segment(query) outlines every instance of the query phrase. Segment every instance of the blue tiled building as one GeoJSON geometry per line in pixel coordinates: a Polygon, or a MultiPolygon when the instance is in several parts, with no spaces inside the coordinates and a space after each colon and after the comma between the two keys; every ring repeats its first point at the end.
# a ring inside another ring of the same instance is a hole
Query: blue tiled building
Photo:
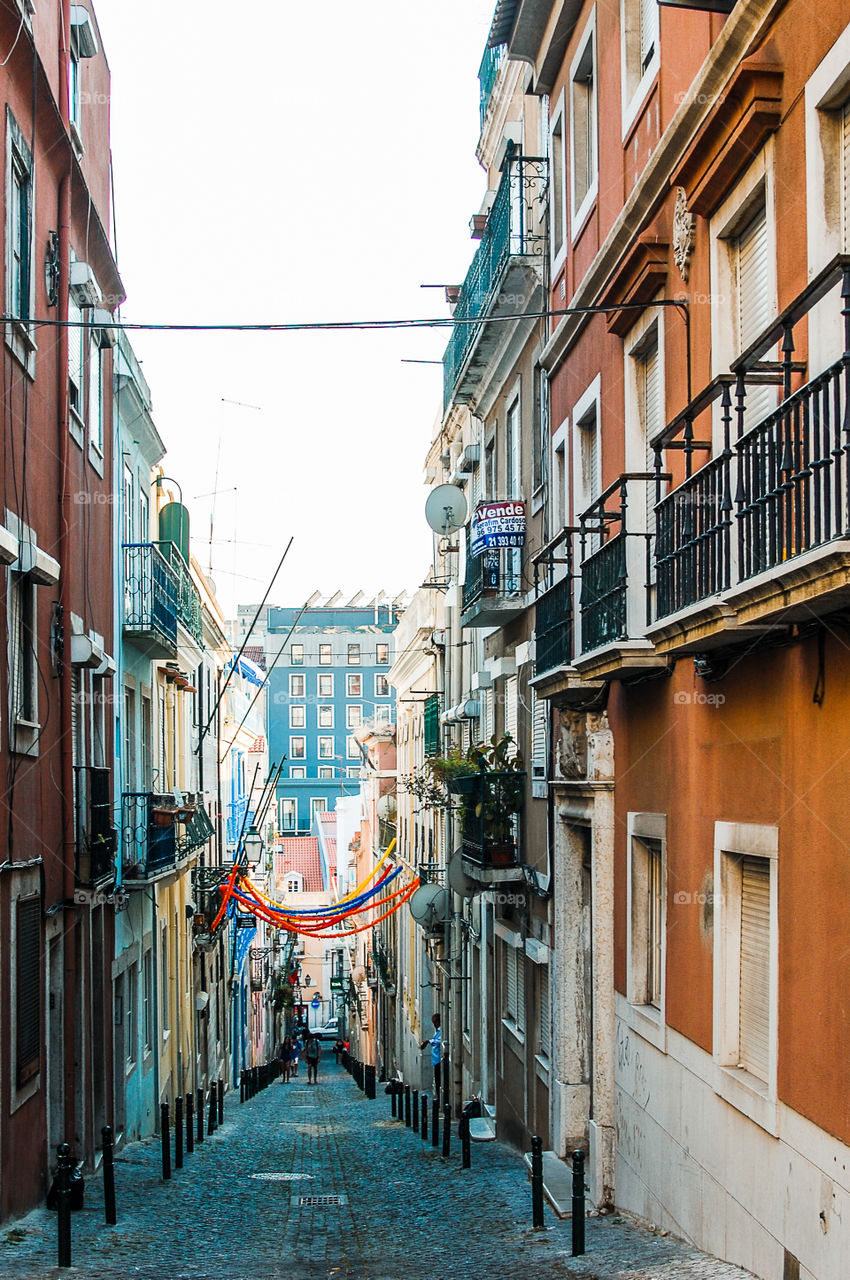
{"type": "Polygon", "coordinates": [[[297,622],[299,608],[269,608],[266,633],[266,661],[271,673],[269,681],[268,722],[269,754],[272,762],[287,757],[277,789],[279,829],[283,835],[309,832],[318,809],[333,809],[336,798],[358,788],[361,754],[353,733],[366,721],[391,722],[394,717],[394,703],[387,676],[394,657],[394,631],[400,615],[399,601],[341,602],[335,600],[310,606],[297,622]]]}

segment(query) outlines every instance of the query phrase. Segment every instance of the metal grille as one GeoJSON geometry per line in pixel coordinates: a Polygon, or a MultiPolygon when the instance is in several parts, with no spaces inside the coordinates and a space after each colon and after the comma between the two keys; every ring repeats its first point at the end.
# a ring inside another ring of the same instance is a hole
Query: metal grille
{"type": "Polygon", "coordinates": [[[298,1208],[311,1207],[321,1208],[343,1206],[348,1204],[348,1196],[332,1194],[330,1195],[302,1195],[296,1198],[295,1203],[298,1208]]]}
{"type": "Polygon", "coordinates": [[[40,951],[41,904],[38,897],[17,901],[17,1011],[16,1060],[18,1085],[22,1083],[38,1071],[41,1042],[40,951]]]}

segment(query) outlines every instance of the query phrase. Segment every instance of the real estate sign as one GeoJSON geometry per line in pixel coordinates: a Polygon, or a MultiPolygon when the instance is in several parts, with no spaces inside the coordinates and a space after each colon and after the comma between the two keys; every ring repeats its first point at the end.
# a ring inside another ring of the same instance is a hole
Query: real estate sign
{"type": "Polygon", "coordinates": [[[524,502],[516,500],[480,503],[472,517],[471,528],[470,553],[474,555],[481,555],[486,550],[502,548],[518,548],[524,545],[526,526],[526,511],[524,502]]]}

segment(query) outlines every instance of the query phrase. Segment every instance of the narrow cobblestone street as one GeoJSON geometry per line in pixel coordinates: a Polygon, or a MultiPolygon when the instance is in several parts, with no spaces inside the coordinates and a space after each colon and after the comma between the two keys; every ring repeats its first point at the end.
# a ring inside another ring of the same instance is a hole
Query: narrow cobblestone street
{"type": "Polygon", "coordinates": [[[546,1231],[530,1228],[530,1188],[518,1155],[497,1143],[472,1146],[473,1168],[464,1172],[455,1135],[449,1160],[391,1117],[387,1095],[368,1101],[345,1072],[333,1064],[325,1065],[317,1088],[300,1077],[286,1085],[277,1082],[242,1106],[232,1094],[226,1099],[224,1123],[165,1184],[160,1179],[160,1148],[157,1139],[133,1145],[116,1158],[118,1226],[104,1227],[101,1179],[87,1181],[85,1210],[73,1215],[73,1271],[56,1270],[56,1216],[43,1209],[0,1231],[0,1276],[31,1279],[76,1274],[111,1280],[273,1280],[426,1280],[468,1280],[565,1277],[587,1280],[744,1280],[748,1273],[709,1258],[668,1237],[663,1238],[621,1216],[587,1221],[587,1253],[581,1260],[570,1257],[570,1225],[546,1211],[546,1231]],[[304,1195],[341,1198],[339,1205],[301,1207],[304,1195]]]}

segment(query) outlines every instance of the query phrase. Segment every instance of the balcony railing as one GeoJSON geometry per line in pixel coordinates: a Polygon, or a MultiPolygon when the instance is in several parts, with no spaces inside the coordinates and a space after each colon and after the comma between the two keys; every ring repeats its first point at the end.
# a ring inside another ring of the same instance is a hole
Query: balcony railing
{"type": "Polygon", "coordinates": [[[122,859],[124,880],[148,880],[167,873],[175,868],[177,859],[177,832],[173,817],[167,816],[168,802],[174,802],[172,797],[159,796],[146,792],[124,793],[122,800],[122,859]]]}
{"type": "Polygon", "coordinates": [[[449,790],[459,797],[463,856],[482,870],[503,873],[519,866],[520,813],[522,809],[526,776],[523,771],[489,771],[452,779],[449,790]]]}
{"type": "Polygon", "coordinates": [[[176,575],[157,545],[150,543],[124,544],[124,611],[123,624],[125,632],[145,639],[150,642],[165,656],[174,656],[177,646],[178,584],[176,575]]]}
{"type": "Polygon", "coordinates": [[[202,618],[202,608],[199,593],[191,577],[188,566],[174,543],[169,541],[158,544],[163,556],[174,572],[177,590],[177,615],[180,622],[199,645],[203,643],[202,618]]]}
{"type": "Polygon", "coordinates": [[[765,571],[776,570],[804,554],[850,536],[850,260],[845,255],[820,274],[738,362],[731,373],[707,391],[665,431],[655,447],[675,447],[672,437],[683,430],[688,465],[695,446],[689,439],[694,418],[721,395],[722,451],[665,497],[657,507],[657,617],[661,619],[743,583],[765,571]],[[844,355],[792,393],[793,375],[803,367],[794,363],[793,327],[841,280],[844,355]],[[753,428],[745,427],[748,382],[769,377],[782,385],[783,401],[753,428]],[[765,352],[781,338],[783,358],[781,364],[759,364],[765,352]]]}
{"type": "Polygon", "coordinates": [[[465,581],[462,594],[462,611],[466,611],[485,599],[520,595],[522,587],[521,576],[521,549],[498,550],[492,549],[476,555],[467,552],[465,581]]]}
{"type": "MultiPolygon", "coordinates": [[[[545,159],[513,155],[508,161],[487,220],[483,235],[460,291],[454,314],[456,323],[444,355],[444,402],[446,409],[451,401],[465,362],[479,336],[484,319],[498,299],[500,286],[505,268],[512,257],[542,256],[545,248],[544,218],[548,167],[545,159]]],[[[521,300],[505,299],[511,313],[522,311],[521,300]]]]}
{"type": "Polygon", "coordinates": [[[479,69],[478,76],[480,87],[480,122],[482,129],[485,120],[488,107],[499,69],[504,58],[506,47],[503,43],[492,47],[488,46],[485,50],[479,69]]]}
{"type": "Polygon", "coordinates": [[[539,675],[562,666],[569,666],[573,655],[572,632],[572,609],[573,579],[569,574],[539,597],[536,604],[535,641],[535,673],[539,675]]]}

